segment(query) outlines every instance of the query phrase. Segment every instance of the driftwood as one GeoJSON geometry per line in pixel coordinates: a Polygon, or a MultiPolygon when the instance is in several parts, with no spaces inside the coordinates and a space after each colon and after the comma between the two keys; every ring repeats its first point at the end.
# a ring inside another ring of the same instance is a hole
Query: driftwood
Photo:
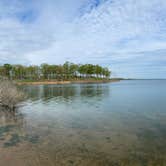
{"type": "Polygon", "coordinates": [[[11,82],[7,80],[0,80],[0,106],[2,107],[6,107],[10,109],[14,109],[17,105],[19,102],[23,101],[24,97],[24,96],[23,92],[22,92],[11,82]]]}

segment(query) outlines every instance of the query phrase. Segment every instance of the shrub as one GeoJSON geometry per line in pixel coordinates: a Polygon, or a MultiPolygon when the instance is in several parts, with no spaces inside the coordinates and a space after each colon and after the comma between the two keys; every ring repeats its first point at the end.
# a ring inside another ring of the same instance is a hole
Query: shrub
{"type": "Polygon", "coordinates": [[[7,80],[0,80],[0,106],[4,107],[8,107],[10,109],[14,109],[17,105],[19,102],[23,101],[23,100],[25,97],[23,93],[24,92],[22,92],[18,89],[16,85],[15,85],[11,82],[7,80]]]}

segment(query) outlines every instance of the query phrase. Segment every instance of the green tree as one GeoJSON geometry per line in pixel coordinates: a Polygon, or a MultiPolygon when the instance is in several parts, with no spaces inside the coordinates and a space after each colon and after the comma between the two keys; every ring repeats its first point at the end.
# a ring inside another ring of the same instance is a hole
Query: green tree
{"type": "Polygon", "coordinates": [[[11,74],[12,69],[12,65],[8,64],[4,64],[4,69],[5,75],[9,78],[11,74]]]}

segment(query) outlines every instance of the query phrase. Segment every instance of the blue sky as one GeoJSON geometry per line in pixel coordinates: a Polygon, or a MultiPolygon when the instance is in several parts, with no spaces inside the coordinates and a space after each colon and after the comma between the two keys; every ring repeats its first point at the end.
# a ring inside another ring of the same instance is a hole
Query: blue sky
{"type": "Polygon", "coordinates": [[[111,68],[113,72],[113,77],[156,78],[166,78],[166,0],[79,0],[0,0],[0,64],[7,63],[17,64],[19,63],[27,65],[31,64],[52,63],[58,64],[67,61],[71,61],[77,63],[90,63],[99,64],[111,68]]]}

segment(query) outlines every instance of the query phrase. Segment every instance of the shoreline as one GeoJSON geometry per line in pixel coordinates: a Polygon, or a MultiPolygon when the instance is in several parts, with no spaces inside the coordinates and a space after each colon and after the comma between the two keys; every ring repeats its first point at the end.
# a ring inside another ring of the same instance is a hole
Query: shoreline
{"type": "Polygon", "coordinates": [[[19,85],[56,85],[71,84],[78,84],[93,83],[105,83],[118,82],[122,80],[120,79],[111,79],[109,80],[81,80],[65,81],[57,81],[53,80],[47,81],[33,81],[35,82],[31,81],[27,82],[22,81],[22,82],[15,81],[16,84],[19,85]]]}

